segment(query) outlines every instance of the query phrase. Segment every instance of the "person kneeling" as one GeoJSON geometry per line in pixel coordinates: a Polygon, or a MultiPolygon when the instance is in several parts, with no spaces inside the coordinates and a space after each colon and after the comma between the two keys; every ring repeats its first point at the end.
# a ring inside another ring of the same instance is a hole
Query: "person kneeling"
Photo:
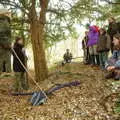
{"type": "Polygon", "coordinates": [[[106,77],[106,79],[114,78],[116,80],[120,80],[120,34],[116,34],[115,36],[114,34],[113,41],[113,42],[115,49],[113,52],[113,54],[111,58],[110,58],[106,64],[106,69],[109,73],[106,77]]]}

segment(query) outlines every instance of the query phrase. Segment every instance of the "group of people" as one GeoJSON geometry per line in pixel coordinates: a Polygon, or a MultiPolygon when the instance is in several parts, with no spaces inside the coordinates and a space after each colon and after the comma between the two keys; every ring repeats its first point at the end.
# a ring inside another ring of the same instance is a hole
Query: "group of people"
{"type": "MultiPolygon", "coordinates": [[[[87,31],[85,32],[85,36],[82,42],[82,44],[84,52],[84,62],[85,64],[89,64],[93,66],[101,66],[99,67],[103,70],[107,70],[109,73],[106,77],[107,79],[112,78],[117,79],[115,80],[120,80],[120,24],[116,22],[116,20],[112,17],[110,18],[109,19],[109,25],[107,30],[104,28],[100,28],[99,30],[99,27],[94,25],[92,26],[88,25],[89,31],[87,31]],[[112,56],[113,57],[108,58],[108,55],[111,50],[112,56]]],[[[17,37],[13,47],[11,50],[13,55],[13,69],[15,73],[16,79],[15,83],[14,84],[14,89],[17,93],[18,92],[22,90],[27,90],[28,88],[28,84],[26,78],[26,70],[25,70],[27,58],[24,47],[23,40],[22,38],[18,37],[17,37]]],[[[73,59],[72,54],[68,48],[63,56],[64,60],[63,64],[68,63],[70,63],[72,59],[73,59]]]]}
{"type": "Polygon", "coordinates": [[[84,53],[84,63],[86,64],[90,64],[92,66],[97,66],[104,70],[108,71],[108,73],[105,77],[108,79],[110,78],[114,78],[116,80],[120,80],[120,23],[118,22],[116,22],[115,18],[111,17],[108,20],[109,24],[107,29],[103,28],[99,28],[98,26],[94,25],[92,26],[88,25],[89,30],[85,32],[85,36],[83,40],[82,41],[82,45],[84,53]],[[112,53],[112,57],[108,58],[108,56],[110,52],[112,53]]]}

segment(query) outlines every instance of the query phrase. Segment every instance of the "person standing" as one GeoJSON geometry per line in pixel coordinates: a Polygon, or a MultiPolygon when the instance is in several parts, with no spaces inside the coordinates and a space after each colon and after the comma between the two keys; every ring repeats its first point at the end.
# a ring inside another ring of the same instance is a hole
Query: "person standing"
{"type": "Polygon", "coordinates": [[[105,29],[103,28],[100,29],[100,34],[97,46],[97,51],[99,55],[100,63],[101,70],[102,68],[104,71],[105,67],[105,64],[108,59],[108,54],[111,47],[111,45],[110,36],[108,35],[107,34],[105,29]]]}
{"type": "Polygon", "coordinates": [[[99,65],[100,64],[99,61],[99,56],[97,52],[97,45],[99,37],[99,28],[98,27],[94,25],[95,26],[89,26],[88,40],[88,42],[87,46],[89,47],[89,51],[90,55],[91,65],[99,65]]]}
{"type": "Polygon", "coordinates": [[[90,60],[89,49],[87,45],[88,41],[88,31],[86,31],[85,34],[85,36],[83,40],[82,41],[82,47],[84,54],[84,62],[85,64],[89,64],[90,60]]]}
{"type": "Polygon", "coordinates": [[[114,17],[110,17],[108,20],[109,24],[107,32],[109,34],[111,41],[111,52],[113,53],[114,48],[113,45],[114,47],[113,42],[113,36],[118,33],[119,33],[119,28],[120,30],[119,26],[120,27],[117,23],[114,17]]]}
{"type": "Polygon", "coordinates": [[[23,43],[23,39],[19,37],[17,37],[13,47],[14,52],[13,50],[12,54],[13,52],[13,69],[15,73],[16,80],[14,84],[15,91],[18,92],[23,90],[27,90],[28,88],[26,77],[26,72],[23,66],[23,64],[26,68],[26,60],[27,58],[25,53],[25,49],[23,43]]]}

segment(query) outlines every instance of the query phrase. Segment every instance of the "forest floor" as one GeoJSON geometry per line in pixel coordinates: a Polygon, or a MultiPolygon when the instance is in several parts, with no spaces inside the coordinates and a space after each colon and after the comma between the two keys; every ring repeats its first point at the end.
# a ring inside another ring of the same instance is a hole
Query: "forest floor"
{"type": "MultiPolygon", "coordinates": [[[[84,65],[81,63],[70,63],[72,64],[68,64],[63,67],[57,67],[53,70],[54,74],[50,76],[46,81],[41,82],[40,86],[45,90],[58,83],[64,83],[74,81],[76,80],[81,82],[80,86],[67,88],[64,88],[56,92],[51,96],[49,98],[46,103],[40,106],[34,107],[30,105],[28,101],[29,97],[22,96],[14,97],[9,94],[9,91],[12,85],[14,79],[12,75],[10,77],[9,75],[4,77],[0,79],[0,120],[120,120],[120,114],[116,111],[120,110],[115,109],[116,105],[116,102],[119,101],[120,82],[119,81],[109,80],[105,80],[104,77],[105,72],[104,72],[97,68],[92,68],[92,67],[88,65],[84,65]]],[[[36,86],[32,84],[31,83],[31,87],[30,91],[34,91],[36,90],[36,86]]]]}

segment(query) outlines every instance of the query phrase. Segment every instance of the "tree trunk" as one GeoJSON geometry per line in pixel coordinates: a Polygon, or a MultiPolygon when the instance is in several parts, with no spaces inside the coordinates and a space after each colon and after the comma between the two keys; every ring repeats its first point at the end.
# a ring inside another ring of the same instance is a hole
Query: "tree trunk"
{"type": "Polygon", "coordinates": [[[31,18],[31,24],[30,22],[31,32],[31,36],[33,51],[34,57],[34,61],[35,71],[36,79],[37,81],[41,81],[45,80],[48,76],[48,70],[46,61],[45,52],[44,46],[45,34],[44,36],[45,31],[44,30],[46,18],[46,13],[48,2],[46,2],[47,0],[46,1],[42,0],[41,1],[40,6],[41,4],[41,8],[40,15],[39,19],[38,19],[35,8],[35,1],[33,0],[32,3],[33,7],[32,5],[32,10],[30,14],[31,14],[29,18],[31,18]]]}
{"type": "Polygon", "coordinates": [[[38,21],[34,21],[34,22],[35,23],[31,24],[31,35],[32,43],[34,58],[34,62],[35,70],[36,80],[38,81],[42,81],[48,77],[48,70],[45,56],[44,41],[44,33],[43,35],[44,31],[43,33],[44,28],[41,28],[41,25],[40,27],[38,21]]]}

